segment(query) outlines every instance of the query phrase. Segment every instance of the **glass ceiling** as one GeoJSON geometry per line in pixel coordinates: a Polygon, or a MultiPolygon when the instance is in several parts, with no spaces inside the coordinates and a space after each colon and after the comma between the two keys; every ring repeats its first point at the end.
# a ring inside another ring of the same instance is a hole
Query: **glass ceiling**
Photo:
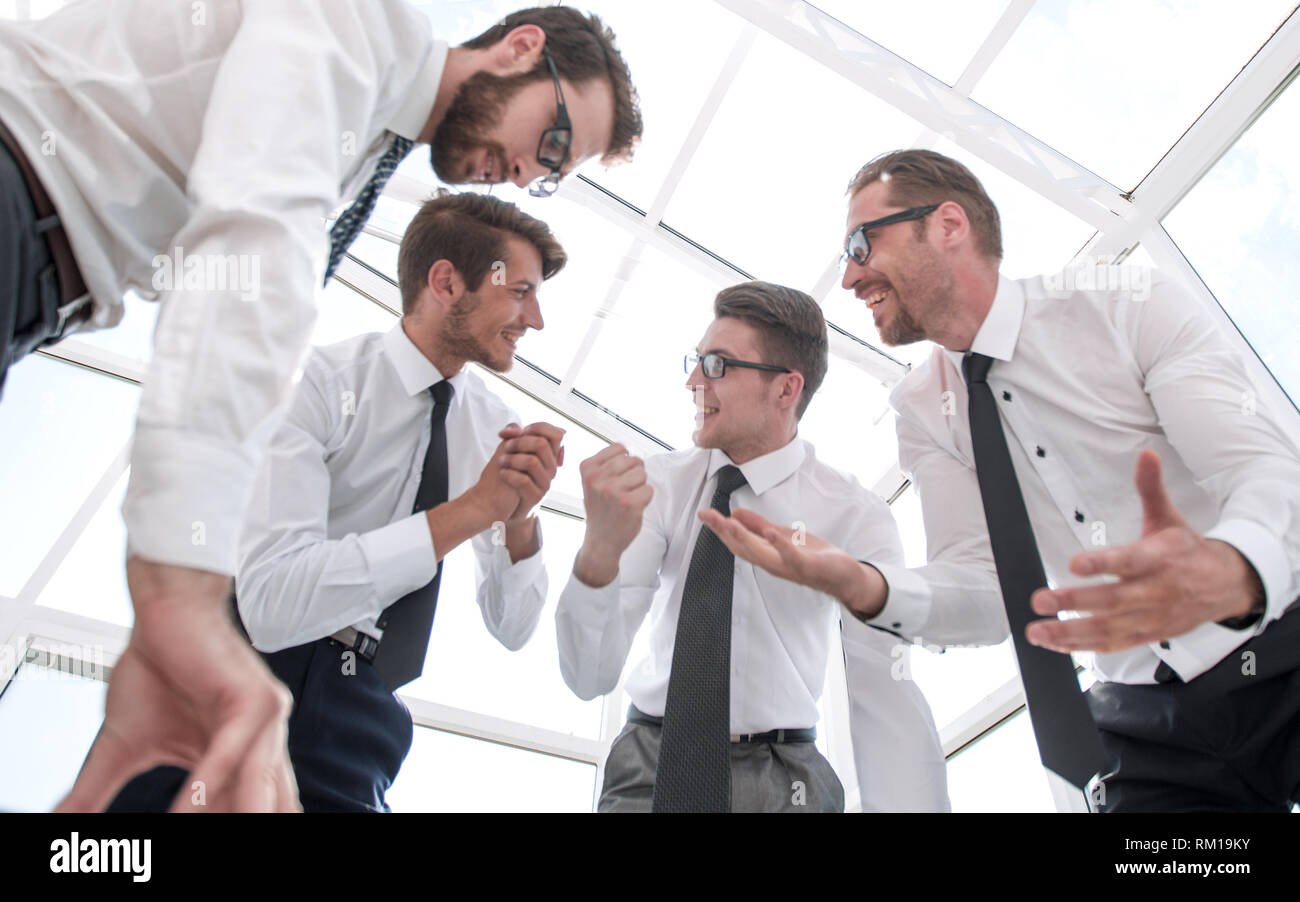
{"type": "MultiPolygon", "coordinates": [[[[688,445],[692,412],[679,359],[707,327],[716,290],[750,275],[813,292],[851,349],[866,350],[864,365],[839,354],[800,428],[824,459],[892,498],[904,483],[882,479],[897,463],[888,390],[930,347],[883,348],[863,306],[841,289],[833,265],[840,251],[849,178],[870,157],[902,146],[930,146],[971,166],[999,207],[1004,231],[1004,273],[1016,278],[1059,269],[1090,241],[1097,229],[1070,211],[1068,179],[1043,192],[1007,172],[981,141],[979,117],[1000,117],[1123,193],[1134,189],[1294,11],[1294,0],[1180,0],[913,0],[822,0],[815,6],[937,80],[952,121],[941,137],[833,63],[856,48],[854,35],[838,34],[813,56],[799,45],[801,31],[785,22],[821,15],[769,0],[660,0],[654,4],[598,0],[574,4],[600,14],[615,31],[642,97],[646,136],[634,163],[607,170],[592,162],[548,201],[506,185],[494,192],[548,222],[569,251],[570,265],[541,292],[545,330],[525,336],[519,355],[555,381],[520,391],[516,372],[488,383],[528,420],[591,409],[570,388],[674,448],[688,445]]],[[[96,611],[78,601],[78,571],[106,581],[122,539],[116,507],[122,484],[111,481],[102,506],[78,510],[127,440],[138,389],[121,381],[37,357],[13,370],[0,411],[0,487],[6,510],[38,511],[30,519],[0,518],[0,537],[10,553],[0,567],[0,595],[15,599],[69,521],[81,516],[87,529],[39,596],[39,605],[113,624],[130,621],[119,587],[114,608],[96,611]],[[29,474],[72,473],[52,485],[29,474]],[[57,457],[76,449],[79,467],[57,457]]],[[[1294,306],[1300,224],[1294,205],[1300,93],[1285,91],[1225,156],[1192,173],[1164,225],[1261,359],[1294,398],[1300,386],[1294,306]]],[[[438,646],[438,666],[417,687],[422,698],[534,727],[608,741],[599,703],[580,703],[557,685],[549,612],[524,657],[510,656],[473,628],[473,609],[438,616],[466,626],[446,633],[475,638],[438,646]],[[493,681],[525,681],[541,673],[527,693],[508,699],[484,687],[493,681]]],[[[942,729],[1016,676],[1008,647],[915,655],[914,670],[942,729]]],[[[405,160],[352,255],[395,279],[396,245],[422,194],[438,185],[422,152],[405,160]]],[[[318,345],[391,326],[394,314],[337,281],[319,294],[318,345]]],[[[64,343],[103,355],[103,369],[147,359],[157,307],[131,299],[123,326],[64,343]]],[[[452,45],[472,37],[521,4],[518,0],[414,2],[452,45]]],[[[567,463],[554,487],[557,508],[581,500],[577,463],[603,445],[595,432],[563,419],[569,433],[567,463]]],[[[924,537],[913,491],[894,504],[911,564],[924,561],[924,537]]],[[[581,524],[550,513],[545,529],[563,557],[580,542],[581,524]]],[[[62,5],[56,0],[0,0],[0,18],[37,18],[62,5]]],[[[568,568],[552,557],[552,595],[562,586],[568,568]]],[[[1018,737],[1021,724],[998,731],[998,743],[1018,737]]],[[[1242,108],[1238,126],[1253,122],[1258,108],[1242,108]]]]}

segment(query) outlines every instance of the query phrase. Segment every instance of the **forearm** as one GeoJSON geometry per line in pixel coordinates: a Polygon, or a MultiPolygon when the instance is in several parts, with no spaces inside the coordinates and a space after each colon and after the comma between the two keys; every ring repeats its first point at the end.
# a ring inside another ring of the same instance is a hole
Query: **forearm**
{"type": "Polygon", "coordinates": [[[505,524],[505,543],[512,564],[531,557],[541,549],[541,536],[536,515],[524,519],[509,521],[505,524]]]}
{"type": "MultiPolygon", "coordinates": [[[[441,560],[457,546],[492,527],[494,521],[486,511],[485,506],[479,503],[472,489],[457,498],[437,506],[425,512],[427,522],[437,560],[441,560]]],[[[509,527],[507,527],[507,546],[509,546],[509,527]]]]}
{"type": "Polygon", "coordinates": [[[602,543],[588,532],[574,562],[573,575],[586,586],[592,588],[600,588],[608,585],[618,577],[621,550],[602,543]]]}

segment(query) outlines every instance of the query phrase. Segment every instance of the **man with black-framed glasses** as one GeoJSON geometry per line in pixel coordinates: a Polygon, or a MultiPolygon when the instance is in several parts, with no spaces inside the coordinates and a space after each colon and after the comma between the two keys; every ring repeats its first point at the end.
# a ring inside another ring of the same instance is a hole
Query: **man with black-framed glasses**
{"type": "Polygon", "coordinates": [[[558,178],[593,156],[612,163],[630,157],[642,131],[637,95],[612,33],[599,18],[558,6],[519,10],[458,48],[435,38],[426,15],[401,0],[343,3],[159,4],[144,0],[70,4],[38,22],[0,23],[0,272],[0,389],[7,369],[36,349],[78,332],[112,327],[122,319],[127,291],[162,304],[137,418],[124,514],[128,535],[127,581],[135,609],[133,635],[110,681],[105,723],[64,809],[99,809],[133,772],[179,755],[211,789],[207,809],[296,809],[283,738],[288,698],[230,627],[225,609],[240,527],[256,469],[309,341],[318,287],[332,277],[402,159],[418,145],[429,145],[432,168],[447,184],[511,182],[550,194],[558,178]],[[560,83],[569,102],[556,106],[560,83]]]}
{"type": "Polygon", "coordinates": [[[867,304],[886,344],[933,340],[931,356],[894,387],[900,468],[914,480],[923,508],[929,563],[912,570],[790,540],[789,533],[749,513],[709,519],[729,549],[783,577],[830,592],[870,625],[933,644],[994,643],[1012,635],[1030,717],[1044,766],[1081,792],[1061,795],[1100,811],[1289,811],[1300,798],[1300,460],[1279,420],[1294,413],[1257,402],[1252,376],[1214,313],[1177,283],[1137,267],[1098,265],[1037,278],[1012,279],[1001,273],[1002,241],[998,210],[976,177],[960,162],[927,149],[887,153],[867,163],[850,182],[844,286],[867,304]],[[1085,652],[1095,683],[1082,694],[1071,652],[1085,652]]]}
{"type": "MultiPolygon", "coordinates": [[[[798,433],[798,422],[826,374],[828,342],[825,321],[817,304],[802,292],[760,281],[725,288],[714,301],[715,319],[685,363],[696,411],[695,447],[639,460],[615,444],[581,464],[587,518],[585,539],[556,611],[561,671],[571,690],[586,700],[615,690],[635,636],[648,616],[649,656],[628,676],[629,722],[610,748],[598,810],[605,812],[738,811],[836,812],[844,810],[844,785],[814,744],[819,700],[832,647],[839,608],[830,597],[769,575],[731,556],[699,518],[702,510],[743,506],[890,561],[903,559],[898,531],[886,504],[854,479],[824,464],[798,433]]],[[[909,650],[886,635],[846,618],[842,624],[855,762],[863,811],[948,810],[944,761],[929,708],[913,682],[896,678],[909,650]]]]}

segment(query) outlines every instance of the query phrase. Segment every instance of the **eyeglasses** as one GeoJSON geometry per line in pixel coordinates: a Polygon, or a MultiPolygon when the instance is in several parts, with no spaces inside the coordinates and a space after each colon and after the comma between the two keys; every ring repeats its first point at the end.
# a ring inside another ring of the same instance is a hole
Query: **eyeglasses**
{"type": "Polygon", "coordinates": [[[939,205],[930,205],[913,208],[856,226],[849,236],[841,262],[851,260],[859,266],[865,266],[871,252],[871,244],[866,232],[871,230],[901,222],[920,219],[937,209],[939,205]]]}
{"type": "Polygon", "coordinates": [[[549,52],[543,46],[543,53],[553,78],[556,95],[557,109],[554,127],[544,131],[539,141],[537,156],[538,162],[550,169],[550,174],[535,181],[529,189],[531,195],[539,197],[549,197],[557,190],[563,166],[569,159],[572,137],[571,124],[564,101],[557,70],[549,52]]]}
{"type": "Polygon", "coordinates": [[[727,366],[746,368],[783,373],[789,373],[794,372],[787,368],[759,363],[743,361],[727,357],[714,353],[700,355],[696,352],[688,352],[683,359],[684,370],[688,375],[692,373],[697,365],[702,365],[702,371],[705,377],[712,379],[722,378],[725,374],[727,366]]]}

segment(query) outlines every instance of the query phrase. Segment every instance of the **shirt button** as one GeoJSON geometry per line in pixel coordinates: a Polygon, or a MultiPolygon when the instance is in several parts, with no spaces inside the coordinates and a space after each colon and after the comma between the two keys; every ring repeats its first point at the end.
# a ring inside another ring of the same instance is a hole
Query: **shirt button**
{"type": "Polygon", "coordinates": [[[1012,396],[1010,392],[1004,390],[1002,394],[1003,399],[1007,401],[1012,401],[1012,396]]]}
{"type": "Polygon", "coordinates": [[[1076,509],[1074,514],[1076,521],[1081,523],[1085,521],[1085,515],[1081,512],[1076,509]]]}
{"type": "Polygon", "coordinates": [[[1040,445],[1036,449],[1037,456],[1041,458],[1046,457],[1046,451],[1040,445]]]}
{"type": "Polygon", "coordinates": [[[1162,640],[1159,644],[1160,647],[1165,650],[1169,650],[1171,646],[1168,640],[1162,640]]]}
{"type": "Polygon", "coordinates": [[[897,629],[901,629],[902,625],[901,623],[897,622],[896,622],[892,624],[892,628],[897,629]]]}

